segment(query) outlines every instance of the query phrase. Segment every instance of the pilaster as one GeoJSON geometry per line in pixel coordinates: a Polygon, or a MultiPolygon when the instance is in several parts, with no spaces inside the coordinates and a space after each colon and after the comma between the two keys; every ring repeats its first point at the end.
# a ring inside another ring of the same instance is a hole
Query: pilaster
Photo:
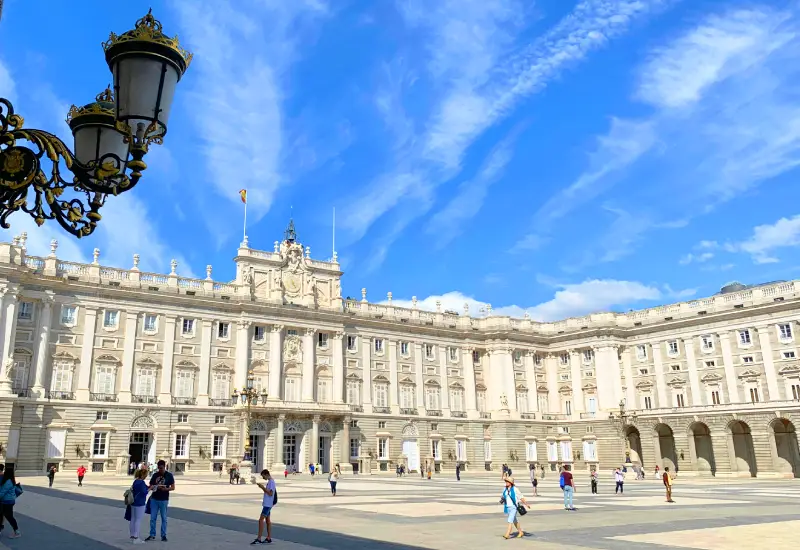
{"type": "Polygon", "coordinates": [[[730,333],[726,332],[722,332],[718,334],[722,350],[723,364],[727,388],[727,395],[730,403],[741,403],[741,393],[739,389],[733,362],[730,339],[730,333]]]}
{"type": "Polygon", "coordinates": [[[303,356],[302,361],[302,380],[301,384],[302,392],[302,401],[307,402],[314,402],[314,396],[315,345],[314,338],[316,334],[316,330],[312,328],[308,328],[303,332],[302,339],[303,356]]]}
{"type": "Polygon", "coordinates": [[[658,407],[669,407],[672,405],[667,393],[667,388],[663,365],[661,351],[661,345],[658,343],[650,345],[653,358],[656,381],[656,386],[658,398],[658,407]]]}
{"type": "MultiPolygon", "coordinates": [[[[268,376],[269,396],[269,400],[280,400],[282,396],[282,390],[280,382],[282,378],[283,365],[282,362],[283,338],[283,325],[276,324],[271,326],[269,349],[269,372],[268,376]]],[[[281,453],[278,458],[282,461],[282,446],[281,453]]]]}
{"type": "Polygon", "coordinates": [[[534,361],[534,352],[529,350],[525,352],[523,358],[525,369],[526,383],[528,390],[527,394],[528,404],[528,410],[532,412],[538,412],[538,399],[537,382],[534,361]]]}
{"type": "Polygon", "coordinates": [[[548,389],[548,394],[549,412],[554,413],[561,413],[561,403],[559,391],[558,368],[558,363],[559,359],[552,353],[548,353],[544,359],[547,385],[548,389]]]}
{"type": "Polygon", "coordinates": [[[439,377],[441,389],[441,397],[440,406],[442,410],[442,413],[445,418],[449,417],[449,399],[448,368],[449,360],[447,347],[444,345],[438,345],[440,370],[439,377]]]}
{"type": "Polygon", "coordinates": [[[177,317],[173,315],[165,316],[164,339],[164,348],[162,358],[162,367],[159,396],[159,402],[163,405],[167,405],[171,404],[171,398],[172,376],[174,360],[174,347],[176,331],[176,325],[177,317]]]}
{"type": "Polygon", "coordinates": [[[398,395],[399,388],[398,383],[397,356],[397,341],[393,339],[388,341],[389,367],[389,403],[393,414],[399,414],[398,395]]]}
{"type": "Polygon", "coordinates": [[[420,415],[425,415],[424,387],[423,369],[424,370],[422,354],[422,343],[418,341],[413,342],[414,354],[416,394],[416,405],[420,415]]]}
{"type": "Polygon", "coordinates": [[[319,415],[314,415],[312,419],[312,423],[311,446],[310,445],[311,453],[310,462],[314,463],[316,464],[319,460],[319,426],[321,418],[319,415]]]}
{"type": "Polygon", "coordinates": [[[465,383],[465,407],[469,419],[476,419],[479,417],[477,410],[476,380],[473,359],[472,355],[474,348],[470,347],[461,347],[461,359],[463,372],[465,383]]]}
{"type": "Polygon", "coordinates": [[[333,367],[333,389],[332,398],[333,402],[338,404],[343,403],[344,381],[343,337],[343,332],[337,330],[333,335],[332,349],[333,355],[332,359],[333,367]]]}
{"type": "Polygon", "coordinates": [[[32,389],[33,396],[38,397],[44,397],[45,393],[44,383],[46,378],[47,368],[51,363],[49,350],[50,338],[50,329],[52,322],[52,307],[54,303],[54,296],[52,292],[47,292],[45,297],[42,300],[42,306],[37,327],[36,336],[38,343],[36,351],[34,381],[32,389]]]}
{"type": "Polygon", "coordinates": [[[245,387],[250,363],[250,345],[251,341],[250,334],[250,330],[251,322],[246,320],[240,320],[237,324],[235,369],[234,376],[234,386],[240,388],[245,387]]]}
{"type": "Polygon", "coordinates": [[[132,391],[132,382],[135,352],[137,329],[139,312],[128,310],[125,314],[125,336],[123,352],[119,399],[120,403],[127,404],[131,403],[132,391]]]}
{"type": "MultiPolygon", "coordinates": [[[[201,322],[201,334],[200,365],[198,395],[198,406],[208,406],[210,397],[209,392],[210,367],[211,359],[212,321],[204,318],[201,322]]],[[[238,346],[238,333],[237,336],[237,360],[239,355],[238,346]]]]}
{"type": "Polygon", "coordinates": [[[621,350],[623,370],[626,382],[626,389],[625,394],[626,404],[628,408],[638,408],[636,387],[632,372],[630,348],[628,346],[624,346],[621,350]]]}
{"type": "Polygon", "coordinates": [[[760,346],[765,374],[767,382],[768,396],[768,400],[773,401],[780,400],[780,393],[770,337],[770,330],[768,326],[761,326],[756,329],[758,333],[760,346]]]}
{"type": "Polygon", "coordinates": [[[89,401],[90,395],[91,371],[98,310],[93,307],[85,307],[84,314],[83,338],[81,350],[81,355],[76,396],[77,401],[89,401]]]}
{"type": "Polygon", "coordinates": [[[704,400],[699,378],[699,374],[697,364],[694,348],[694,337],[684,338],[682,342],[687,363],[690,384],[691,394],[691,406],[702,406],[704,400]]]}
{"type": "Polygon", "coordinates": [[[584,402],[584,397],[582,388],[581,365],[581,358],[580,353],[576,350],[570,350],[570,363],[571,379],[573,418],[579,418],[580,413],[585,411],[584,402]]]}
{"type": "Polygon", "coordinates": [[[361,338],[363,358],[362,359],[362,405],[365,413],[372,413],[372,408],[371,400],[372,382],[371,369],[373,340],[370,336],[361,338]]]}

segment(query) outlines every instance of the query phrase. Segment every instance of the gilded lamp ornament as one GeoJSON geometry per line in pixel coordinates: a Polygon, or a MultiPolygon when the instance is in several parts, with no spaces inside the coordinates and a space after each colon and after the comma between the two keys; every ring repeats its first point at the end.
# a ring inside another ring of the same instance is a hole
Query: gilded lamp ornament
{"type": "Polygon", "coordinates": [[[16,113],[10,101],[0,97],[0,227],[9,228],[8,218],[13,213],[21,210],[31,215],[40,227],[46,220],[55,220],[67,231],[78,238],[92,234],[101,218],[99,211],[110,194],[114,196],[131,189],[137,184],[147,166],[143,160],[151,144],[162,144],[177,84],[189,66],[193,55],[180,47],[178,39],[164,35],[161,23],[149,13],[136,22],[134,29],[119,35],[112,33],[103,47],[114,84],[98,95],[95,101],[82,107],[72,106],[66,118],[75,140],[73,151],[54,134],[41,130],[23,128],[24,118],[16,113]],[[62,166],[71,172],[72,178],[62,173],[62,166]]]}

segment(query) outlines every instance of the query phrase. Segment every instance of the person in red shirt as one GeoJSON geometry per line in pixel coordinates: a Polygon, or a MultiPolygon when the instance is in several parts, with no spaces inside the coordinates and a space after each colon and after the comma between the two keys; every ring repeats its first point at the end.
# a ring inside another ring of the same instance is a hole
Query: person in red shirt
{"type": "Polygon", "coordinates": [[[82,486],[82,484],[85,474],[87,470],[86,469],[83,465],[80,465],[77,469],[78,482],[78,486],[82,486]]]}
{"type": "Polygon", "coordinates": [[[575,490],[573,476],[570,470],[570,465],[564,465],[561,475],[561,483],[564,493],[564,504],[565,510],[575,511],[573,504],[573,498],[575,490]]]}

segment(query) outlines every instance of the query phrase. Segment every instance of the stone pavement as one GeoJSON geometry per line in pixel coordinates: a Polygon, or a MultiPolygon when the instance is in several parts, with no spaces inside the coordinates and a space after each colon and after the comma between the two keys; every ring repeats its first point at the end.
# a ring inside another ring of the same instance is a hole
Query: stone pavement
{"type": "MultiPolygon", "coordinates": [[[[800,521],[800,483],[792,480],[677,480],[673,504],[664,503],[663,487],[656,481],[627,481],[624,495],[614,495],[613,479],[601,479],[599,495],[591,495],[588,487],[579,484],[576,496],[577,512],[565,512],[556,478],[540,482],[540,496],[532,499],[530,484],[522,480],[520,487],[534,506],[521,522],[529,535],[520,540],[504,541],[505,518],[498,503],[503,484],[496,477],[462,478],[461,482],[441,477],[429,481],[414,477],[344,477],[339,485],[339,497],[331,497],[326,480],[302,475],[278,479],[279,504],[273,512],[275,546],[292,550],[339,549],[399,550],[419,548],[442,549],[494,548],[510,543],[546,550],[566,547],[628,550],[778,548],[794,544],[800,521]]],[[[26,489],[14,509],[24,535],[19,539],[0,538],[0,550],[15,549],[101,550],[130,547],[121,496],[131,481],[126,478],[88,476],[81,488],[74,478],[65,474],[57,476],[54,488],[48,489],[46,476],[19,479],[26,489]]],[[[261,490],[251,485],[230,486],[223,477],[179,477],[170,503],[169,543],[196,549],[223,550],[246,547],[255,535],[255,518],[260,510],[261,490]]],[[[142,529],[145,536],[150,523],[147,515],[142,529]]]]}

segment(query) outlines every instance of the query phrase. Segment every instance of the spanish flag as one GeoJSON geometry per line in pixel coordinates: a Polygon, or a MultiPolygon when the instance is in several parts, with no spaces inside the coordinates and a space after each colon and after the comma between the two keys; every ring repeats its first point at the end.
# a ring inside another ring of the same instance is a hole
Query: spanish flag
{"type": "Polygon", "coordinates": [[[239,191],[239,194],[242,202],[245,204],[247,203],[247,193],[246,189],[243,189],[239,191]]]}

